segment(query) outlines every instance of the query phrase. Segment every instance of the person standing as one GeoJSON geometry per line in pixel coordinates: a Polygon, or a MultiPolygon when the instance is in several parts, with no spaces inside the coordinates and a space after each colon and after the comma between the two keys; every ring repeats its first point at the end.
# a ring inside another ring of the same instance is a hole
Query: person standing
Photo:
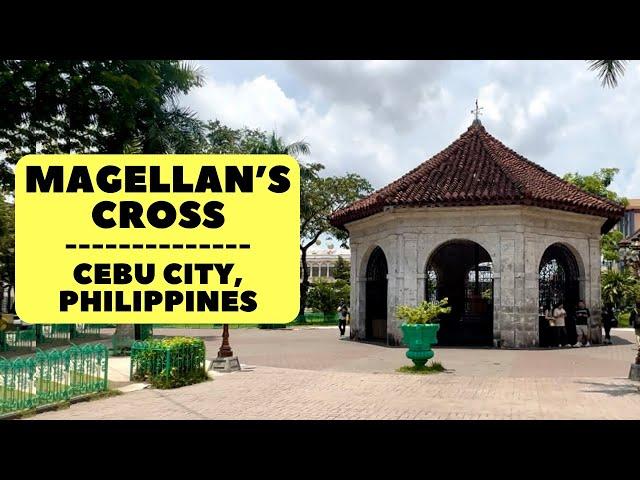
{"type": "Polygon", "coordinates": [[[586,307],[584,300],[579,300],[577,308],[575,312],[575,318],[577,338],[576,344],[574,345],[575,347],[590,346],[589,329],[590,310],[586,307]]]}
{"type": "Polygon", "coordinates": [[[553,310],[552,314],[557,331],[559,347],[566,346],[568,347],[572,345],[567,343],[567,338],[566,321],[567,313],[564,308],[563,303],[559,303],[553,310]]]}
{"type": "Polygon", "coordinates": [[[630,327],[634,328],[637,330],[639,326],[640,320],[639,316],[640,314],[640,302],[637,302],[631,310],[629,319],[629,323],[630,327]]]}
{"type": "Polygon", "coordinates": [[[605,332],[605,338],[603,343],[611,345],[612,343],[610,335],[611,328],[613,327],[616,322],[615,315],[612,304],[605,304],[602,314],[602,319],[603,325],[605,332]]]}
{"type": "Polygon", "coordinates": [[[341,337],[345,335],[347,318],[349,312],[347,306],[343,304],[340,308],[339,311],[339,325],[340,335],[341,337]]]}

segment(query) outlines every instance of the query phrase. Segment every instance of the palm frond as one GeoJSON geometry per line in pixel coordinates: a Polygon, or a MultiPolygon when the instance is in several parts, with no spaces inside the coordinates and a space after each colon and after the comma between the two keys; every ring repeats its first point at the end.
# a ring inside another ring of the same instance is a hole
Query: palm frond
{"type": "Polygon", "coordinates": [[[590,63],[589,70],[596,71],[603,87],[609,87],[613,88],[617,86],[619,77],[622,77],[624,73],[627,60],[592,60],[590,63]]]}
{"type": "Polygon", "coordinates": [[[139,136],[137,136],[131,140],[131,141],[124,145],[123,152],[125,154],[139,154],[143,153],[143,139],[139,136]]]}
{"type": "Polygon", "coordinates": [[[311,151],[309,143],[304,141],[298,141],[290,144],[286,146],[285,150],[285,154],[289,154],[295,157],[299,155],[306,155],[304,156],[310,155],[311,151]]]}

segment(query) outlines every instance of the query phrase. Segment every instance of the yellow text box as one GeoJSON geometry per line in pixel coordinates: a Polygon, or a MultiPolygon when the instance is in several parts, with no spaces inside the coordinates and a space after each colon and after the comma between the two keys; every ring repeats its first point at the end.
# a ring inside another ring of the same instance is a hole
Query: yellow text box
{"type": "Polygon", "coordinates": [[[27,323],[288,323],[296,317],[299,306],[299,165],[292,157],[284,155],[31,155],[23,157],[16,166],[16,312],[27,323]]]}

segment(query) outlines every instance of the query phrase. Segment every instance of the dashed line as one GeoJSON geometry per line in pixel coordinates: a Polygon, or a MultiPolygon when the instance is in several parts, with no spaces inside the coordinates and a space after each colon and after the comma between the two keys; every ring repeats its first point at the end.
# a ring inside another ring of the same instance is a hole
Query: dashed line
{"type": "Polygon", "coordinates": [[[248,244],[65,244],[65,249],[250,249],[252,245],[248,244]]]}

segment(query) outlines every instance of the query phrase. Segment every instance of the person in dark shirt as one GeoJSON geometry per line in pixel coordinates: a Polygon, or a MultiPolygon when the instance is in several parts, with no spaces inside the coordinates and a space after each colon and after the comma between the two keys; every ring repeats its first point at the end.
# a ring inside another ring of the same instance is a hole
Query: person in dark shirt
{"type": "Polygon", "coordinates": [[[339,311],[339,325],[340,335],[341,337],[345,335],[346,328],[346,324],[348,316],[349,311],[347,306],[343,304],[340,308],[339,311]]]}
{"type": "Polygon", "coordinates": [[[584,300],[579,300],[577,308],[575,312],[575,320],[577,337],[577,341],[574,347],[590,346],[589,331],[589,326],[590,312],[588,308],[586,308],[584,300]]]}
{"type": "Polygon", "coordinates": [[[609,304],[605,304],[602,314],[602,321],[605,332],[605,338],[603,344],[612,344],[610,335],[610,331],[616,321],[614,310],[613,311],[613,306],[609,304]]]}
{"type": "Polygon", "coordinates": [[[640,302],[638,302],[632,309],[630,313],[629,321],[630,327],[637,329],[638,329],[640,322],[640,302]]]}

